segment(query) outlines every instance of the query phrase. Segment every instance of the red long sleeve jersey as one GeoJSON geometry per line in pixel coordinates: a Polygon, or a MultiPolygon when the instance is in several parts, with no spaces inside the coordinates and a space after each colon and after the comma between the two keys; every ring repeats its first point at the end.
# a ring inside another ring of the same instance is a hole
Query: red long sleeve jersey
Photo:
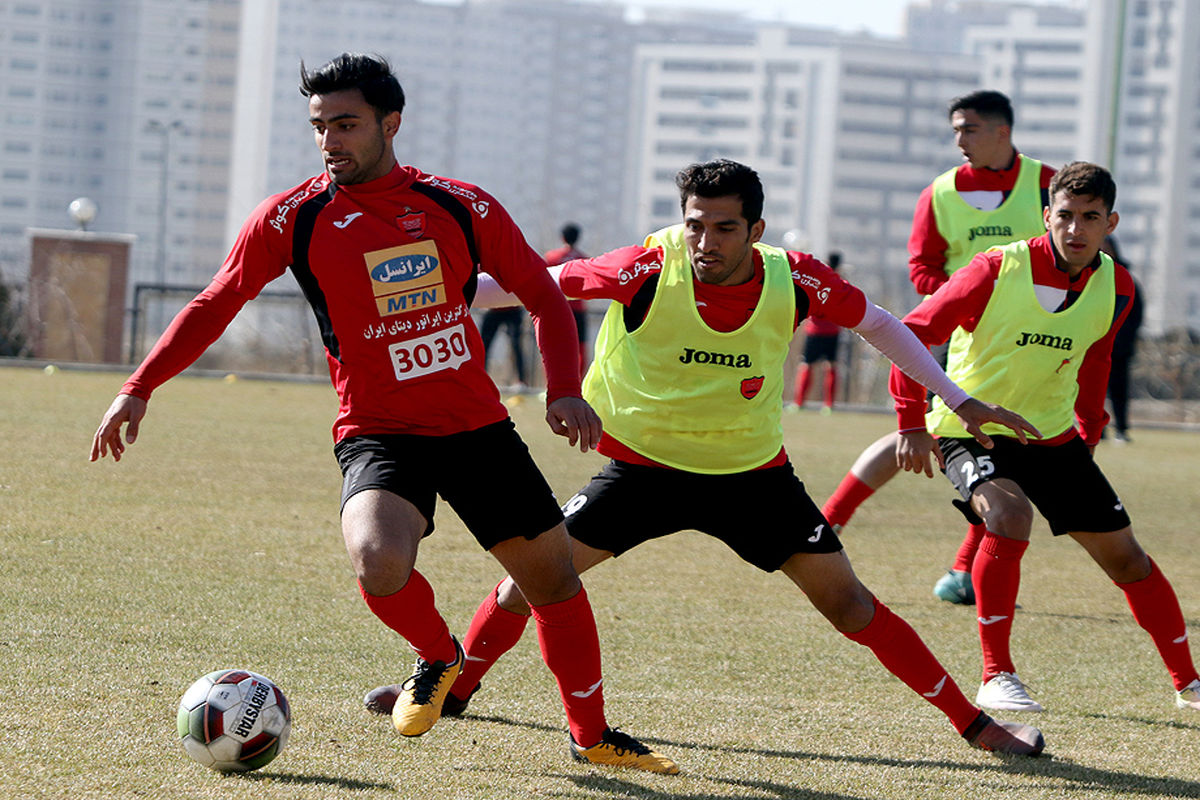
{"type": "MultiPolygon", "coordinates": [[[[922,191],[916,204],[908,247],[910,280],[919,294],[930,295],[949,278],[945,272],[946,254],[949,244],[939,231],[933,212],[932,183],[922,191]]],[[[1020,171],[1020,159],[1014,156],[1012,165],[1007,170],[976,169],[965,163],[957,168],[955,175],[955,188],[972,205],[990,210],[998,207],[1013,189],[1020,171]],[[984,195],[977,204],[971,196],[977,193],[984,195]]],[[[1043,164],[1040,176],[1040,185],[1043,191],[1043,206],[1047,205],[1046,192],[1056,170],[1043,164]]]]}
{"type": "MultiPolygon", "coordinates": [[[[648,310],[663,262],[662,249],[630,246],[592,258],[567,262],[559,274],[559,285],[567,296],[574,298],[611,300],[636,311],[635,316],[638,325],[648,310]]],[[[851,328],[858,326],[865,316],[867,299],[861,290],[844,280],[833,270],[809,254],[787,251],[797,298],[793,330],[807,317],[826,320],[839,326],[851,328]]],[[[754,312],[762,292],[764,275],[761,255],[755,250],[754,255],[755,276],[748,282],[732,286],[719,286],[693,281],[697,308],[703,321],[714,330],[722,332],[733,331],[746,323],[754,312]]],[[[625,462],[655,466],[663,466],[631,450],[604,433],[597,449],[602,454],[625,462]]],[[[786,453],[782,452],[761,468],[782,465],[786,460],[786,453]]]]}
{"type": "Polygon", "coordinates": [[[397,165],[387,176],[359,185],[335,186],[324,173],[262,202],[246,221],[228,258],[209,286],[179,315],[122,391],[147,399],[154,388],[190,364],[216,339],[244,304],[290,267],[315,313],[340,407],[332,431],[337,442],[349,435],[396,433],[444,435],[478,428],[504,419],[508,414],[486,370],[481,339],[469,313],[478,265],[519,297],[550,335],[538,336],[547,372],[549,398],[580,395],[578,358],[573,317],[538,254],[528,244],[501,204],[480,188],[397,165]]]}
{"type": "MultiPolygon", "coordinates": [[[[944,285],[902,319],[926,346],[945,343],[958,326],[972,332],[989,303],[1002,260],[1001,251],[987,251],[978,255],[965,267],[955,272],[944,285]]],[[[1114,336],[1130,309],[1135,289],[1131,276],[1123,266],[1115,263],[1115,295],[1114,318],[1108,332],[1088,349],[1081,364],[1077,380],[1079,386],[1074,409],[1078,427],[1048,440],[1029,440],[1043,444],[1057,444],[1081,434],[1088,445],[1096,445],[1109,418],[1104,406],[1114,336]]],[[[1054,251],[1049,234],[1029,240],[1033,282],[1036,294],[1043,307],[1053,312],[1067,309],[1083,290],[1094,271],[1094,267],[1087,267],[1074,280],[1056,265],[1054,251]]],[[[925,427],[926,391],[919,383],[893,367],[890,378],[890,388],[896,403],[900,431],[925,427]]]]}

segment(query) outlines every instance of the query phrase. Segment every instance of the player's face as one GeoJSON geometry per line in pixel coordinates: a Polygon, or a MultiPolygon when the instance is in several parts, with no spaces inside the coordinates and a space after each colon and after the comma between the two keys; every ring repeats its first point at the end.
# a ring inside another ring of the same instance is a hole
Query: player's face
{"type": "Polygon", "coordinates": [[[386,175],[396,163],[391,144],[400,124],[400,114],[395,111],[378,120],[374,108],[367,103],[358,89],[350,89],[323,95],[312,95],[309,100],[310,119],[316,143],[322,154],[325,168],[334,184],[349,185],[363,183],[386,175]]]}
{"type": "Polygon", "coordinates": [[[1115,229],[1118,219],[1118,214],[1108,212],[1101,198],[1084,195],[1075,195],[1061,190],[1053,196],[1050,206],[1044,210],[1045,221],[1060,262],[1059,266],[1065,268],[1071,277],[1075,277],[1094,260],[1106,237],[1115,229]]]}
{"type": "Polygon", "coordinates": [[[983,118],[973,108],[953,111],[950,120],[955,136],[955,143],[962,153],[965,160],[974,168],[1004,169],[1008,167],[1012,157],[1012,149],[1010,139],[1012,129],[998,120],[983,118]]]}
{"type": "Polygon", "coordinates": [[[708,198],[693,195],[687,199],[684,209],[685,243],[695,277],[703,283],[718,285],[736,285],[748,281],[753,275],[753,244],[761,238],[766,223],[760,219],[751,226],[743,216],[741,199],[736,195],[708,198]]]}

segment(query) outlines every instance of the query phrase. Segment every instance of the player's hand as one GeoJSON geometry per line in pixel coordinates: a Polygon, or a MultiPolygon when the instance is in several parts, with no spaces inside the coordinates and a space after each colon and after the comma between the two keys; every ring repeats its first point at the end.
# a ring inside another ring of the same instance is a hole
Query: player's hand
{"type": "Polygon", "coordinates": [[[925,430],[915,430],[900,433],[895,450],[897,463],[901,470],[913,472],[919,474],[923,472],[926,476],[932,478],[934,474],[932,465],[931,454],[935,457],[939,468],[944,468],[944,457],[934,437],[925,430]]]}
{"type": "Polygon", "coordinates": [[[547,406],[546,420],[551,429],[556,435],[565,436],[572,447],[578,442],[581,453],[597,447],[602,430],[602,423],[599,417],[586,401],[578,397],[560,397],[547,406]]]}
{"type": "Polygon", "coordinates": [[[111,452],[114,461],[119,461],[125,449],[125,445],[134,443],[137,437],[140,423],[147,410],[147,402],[131,395],[119,394],[110,406],[94,436],[89,460],[94,462],[111,452]],[[125,442],[121,437],[121,427],[123,423],[127,425],[125,432],[125,442]]]}
{"type": "Polygon", "coordinates": [[[989,449],[993,448],[993,441],[980,427],[986,423],[995,423],[1010,428],[1021,444],[1027,444],[1027,434],[1041,439],[1041,433],[1030,423],[1020,415],[996,404],[982,402],[973,398],[969,398],[954,410],[963,426],[980,444],[989,449]]]}

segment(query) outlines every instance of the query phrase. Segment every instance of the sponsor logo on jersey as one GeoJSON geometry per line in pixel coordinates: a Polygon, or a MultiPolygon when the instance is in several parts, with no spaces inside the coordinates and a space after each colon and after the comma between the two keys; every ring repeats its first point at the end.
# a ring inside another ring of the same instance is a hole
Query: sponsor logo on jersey
{"type": "Polygon", "coordinates": [[[742,369],[752,368],[753,364],[748,354],[729,354],[684,347],[683,352],[679,357],[679,361],[684,364],[710,364],[742,369]]]}
{"type": "Polygon", "coordinates": [[[1021,332],[1020,339],[1015,342],[1017,346],[1022,347],[1028,345],[1038,345],[1055,349],[1064,350],[1071,350],[1073,347],[1073,340],[1069,337],[1064,337],[1046,334],[1029,332],[1021,332]]]}
{"type": "Polygon", "coordinates": [[[764,381],[764,376],[759,376],[755,377],[747,378],[741,381],[740,391],[742,396],[747,399],[752,399],[761,391],[764,381]]]}
{"type": "Polygon", "coordinates": [[[450,181],[434,176],[423,177],[420,182],[442,189],[454,195],[466,198],[471,201],[475,201],[479,198],[476,193],[464,187],[450,181]]]}
{"type": "Polygon", "coordinates": [[[620,269],[617,273],[617,280],[619,284],[623,286],[637,279],[638,277],[655,272],[661,271],[662,267],[662,263],[659,259],[648,263],[636,263],[631,267],[627,269],[620,269]]]}
{"type": "Polygon", "coordinates": [[[290,213],[313,194],[324,186],[322,178],[316,178],[304,187],[285,199],[276,206],[276,215],[266,222],[279,233],[282,233],[290,213]]]}
{"type": "Polygon", "coordinates": [[[365,253],[364,258],[379,313],[383,317],[441,305],[447,301],[441,261],[435,241],[421,241],[410,244],[365,253]]]}
{"type": "Polygon", "coordinates": [[[334,226],[339,229],[344,229],[350,225],[355,220],[363,215],[363,212],[354,212],[346,215],[342,220],[333,222],[334,226]]]}
{"type": "Polygon", "coordinates": [[[490,210],[490,206],[488,202],[484,200],[478,200],[472,203],[472,208],[474,209],[481,219],[486,218],[490,210]]]}
{"type": "Polygon", "coordinates": [[[399,227],[412,238],[419,239],[423,237],[425,232],[426,218],[425,212],[420,211],[416,211],[406,207],[405,213],[396,217],[396,222],[399,227]]]}
{"type": "Polygon", "coordinates": [[[1013,233],[1011,227],[994,225],[990,226],[973,226],[969,231],[969,236],[968,241],[972,241],[978,237],[1003,237],[1006,241],[1010,241],[1015,238],[1013,233]]]}

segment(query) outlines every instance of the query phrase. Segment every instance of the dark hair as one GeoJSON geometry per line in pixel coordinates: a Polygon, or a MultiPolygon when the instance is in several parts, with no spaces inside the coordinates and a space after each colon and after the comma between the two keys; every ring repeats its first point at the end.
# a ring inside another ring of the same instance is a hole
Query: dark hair
{"type": "Polygon", "coordinates": [[[756,172],[748,166],[726,159],[719,159],[708,162],[693,164],[678,172],[675,181],[680,193],[681,208],[685,208],[689,196],[712,198],[736,195],[742,200],[742,216],[752,225],[761,219],[764,200],[763,186],[756,172]]]}
{"type": "Polygon", "coordinates": [[[833,250],[828,253],[826,263],[832,270],[837,271],[840,265],[842,257],[841,251],[833,250]]]}
{"type": "Polygon", "coordinates": [[[565,223],[560,231],[563,241],[568,245],[573,247],[579,239],[581,233],[581,229],[579,225],[572,222],[565,223]]]}
{"type": "Polygon", "coordinates": [[[949,105],[948,116],[952,116],[955,111],[973,110],[981,117],[995,121],[1001,121],[1011,128],[1015,119],[1011,103],[1007,96],[997,91],[991,90],[980,90],[953,99],[949,105]]]}
{"type": "Polygon", "coordinates": [[[1102,167],[1093,163],[1081,161],[1075,161],[1067,164],[1054,174],[1049,187],[1051,204],[1058,193],[1065,192],[1072,195],[1097,198],[1102,200],[1108,213],[1112,213],[1115,203],[1116,185],[1110,173],[1102,167]]]}
{"type": "Polygon", "coordinates": [[[325,95],[344,90],[359,89],[365,101],[374,108],[378,119],[392,112],[402,112],[405,104],[404,91],[388,63],[383,57],[360,54],[344,53],[310,73],[301,61],[299,90],[303,96],[325,95]]]}

